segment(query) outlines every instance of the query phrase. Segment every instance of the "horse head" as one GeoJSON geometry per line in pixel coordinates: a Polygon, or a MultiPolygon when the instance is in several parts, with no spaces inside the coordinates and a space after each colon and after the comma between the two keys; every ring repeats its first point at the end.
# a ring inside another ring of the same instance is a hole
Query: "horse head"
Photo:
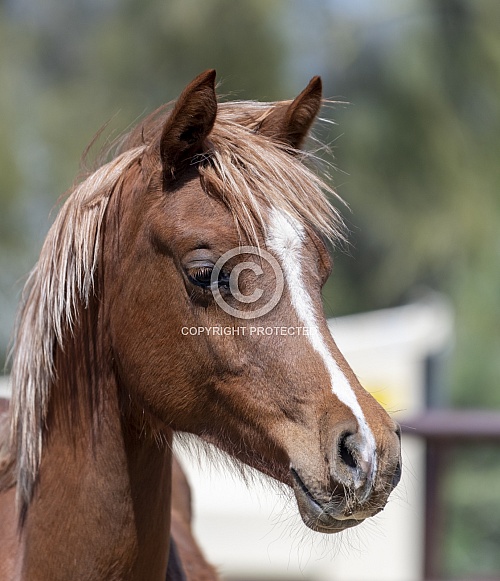
{"type": "Polygon", "coordinates": [[[331,262],[324,239],[340,236],[339,218],[325,197],[330,188],[306,164],[300,148],[322,104],[321,81],[317,76],[295,100],[270,104],[239,102],[218,104],[214,88],[215,72],[207,71],[187,86],[171,111],[148,118],[123,144],[124,149],[141,146],[141,155],[128,168],[118,193],[110,198],[104,228],[102,287],[105,291],[102,314],[108,328],[110,351],[130,421],[143,433],[157,435],[167,429],[195,434],[245,463],[292,487],[305,525],[315,530],[330,533],[352,526],[381,511],[401,475],[399,426],[361,385],[334,342],[323,313],[320,290],[331,272],[331,262]]]}

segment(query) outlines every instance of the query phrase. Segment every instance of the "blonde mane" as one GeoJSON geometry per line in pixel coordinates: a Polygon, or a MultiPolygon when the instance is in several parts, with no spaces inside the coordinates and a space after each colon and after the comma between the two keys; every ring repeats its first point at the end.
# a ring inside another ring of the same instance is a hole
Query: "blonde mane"
{"type": "Polygon", "coordinates": [[[95,172],[73,190],[58,214],[44,242],[38,262],[27,280],[22,297],[22,304],[18,318],[12,357],[11,446],[16,457],[19,498],[30,500],[41,459],[44,427],[47,416],[51,387],[54,381],[54,351],[56,345],[63,346],[64,331],[73,329],[79,301],[86,305],[93,290],[101,237],[101,228],[109,199],[119,179],[130,165],[143,153],[144,147],[138,147],[125,152],[95,172]]]}
{"type": "MultiPolygon", "coordinates": [[[[131,165],[148,153],[159,138],[163,119],[168,112],[164,109],[150,116],[121,141],[121,152],[112,160],[98,169],[70,192],[46,238],[39,259],[25,286],[15,336],[12,361],[11,439],[9,452],[3,451],[0,467],[16,464],[16,478],[18,485],[18,499],[28,505],[31,499],[41,460],[44,434],[55,372],[54,354],[56,347],[63,349],[65,333],[73,329],[82,306],[87,309],[94,290],[102,239],[102,229],[110,198],[131,165]]],[[[265,208],[275,207],[287,212],[302,223],[330,240],[344,239],[341,218],[328,199],[336,195],[326,180],[309,168],[304,162],[311,157],[258,133],[259,124],[275,104],[264,104],[252,102],[230,102],[220,104],[215,125],[207,140],[205,152],[196,157],[200,175],[206,191],[220,198],[232,214],[238,229],[252,240],[257,240],[257,228],[265,228],[265,208]]],[[[0,485],[10,480],[0,473],[0,485]]]]}

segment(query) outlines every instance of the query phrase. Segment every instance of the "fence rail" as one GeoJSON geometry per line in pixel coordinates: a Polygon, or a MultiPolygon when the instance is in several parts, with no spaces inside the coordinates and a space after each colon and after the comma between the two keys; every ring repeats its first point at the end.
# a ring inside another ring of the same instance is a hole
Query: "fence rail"
{"type": "Polygon", "coordinates": [[[457,410],[431,409],[404,421],[401,426],[404,433],[425,438],[428,441],[436,441],[445,442],[449,440],[457,441],[486,440],[500,440],[500,412],[495,412],[479,410],[457,410]]]}

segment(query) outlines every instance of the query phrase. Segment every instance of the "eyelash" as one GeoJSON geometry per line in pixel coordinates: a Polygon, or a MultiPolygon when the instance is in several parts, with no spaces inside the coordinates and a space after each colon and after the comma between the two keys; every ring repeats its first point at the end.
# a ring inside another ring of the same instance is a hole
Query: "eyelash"
{"type": "Polygon", "coordinates": [[[202,267],[187,275],[189,279],[193,284],[202,288],[209,288],[211,285],[211,277],[213,269],[209,267],[202,267]]]}
{"type": "MultiPolygon", "coordinates": [[[[188,274],[188,278],[192,284],[193,284],[204,289],[210,289],[212,281],[211,279],[213,271],[212,267],[205,266],[194,270],[188,274]]],[[[229,275],[221,271],[219,275],[217,283],[219,288],[229,289],[229,275]]]]}

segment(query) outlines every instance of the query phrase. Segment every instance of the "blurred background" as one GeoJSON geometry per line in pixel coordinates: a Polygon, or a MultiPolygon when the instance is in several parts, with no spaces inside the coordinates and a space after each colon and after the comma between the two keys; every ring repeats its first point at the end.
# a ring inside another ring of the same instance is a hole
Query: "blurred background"
{"type": "MultiPolygon", "coordinates": [[[[220,89],[228,98],[269,100],[294,98],[314,74],[323,76],[325,95],[339,102],[324,109],[322,115],[335,122],[318,129],[319,136],[330,145],[335,157],[332,181],[350,209],[340,208],[350,229],[351,247],[335,253],[334,273],[324,292],[327,315],[336,317],[416,303],[437,292],[453,312],[454,325],[433,381],[426,383],[425,405],[449,409],[500,408],[500,277],[497,265],[500,257],[500,3],[495,0],[245,0],[107,0],[0,0],[0,354],[5,358],[20,291],[53,218],[53,207],[78,174],[80,156],[99,128],[111,118],[113,127],[123,130],[147,112],[176,97],[193,76],[208,68],[217,68],[220,89]]],[[[500,448],[497,441],[471,439],[451,446],[440,458],[438,554],[430,570],[435,578],[500,578],[500,448]]],[[[415,481],[429,477],[413,472],[415,481]]]]}

